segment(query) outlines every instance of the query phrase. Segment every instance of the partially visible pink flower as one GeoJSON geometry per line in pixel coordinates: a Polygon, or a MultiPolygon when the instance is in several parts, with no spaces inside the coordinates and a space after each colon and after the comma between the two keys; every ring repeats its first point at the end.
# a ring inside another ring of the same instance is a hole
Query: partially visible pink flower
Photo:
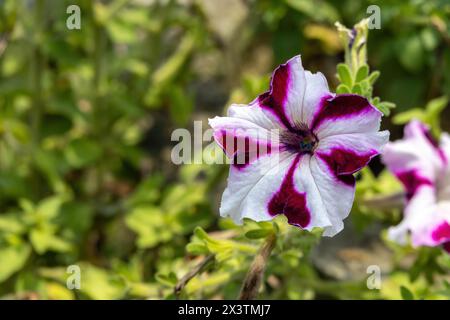
{"type": "Polygon", "coordinates": [[[416,120],[409,123],[405,128],[404,139],[388,144],[383,154],[383,161],[387,166],[403,184],[406,192],[404,215],[403,222],[389,230],[389,238],[402,244],[407,243],[407,235],[411,233],[411,239],[413,246],[437,246],[443,244],[445,249],[450,250],[450,136],[444,133],[439,144],[431,135],[428,127],[416,120]]]}
{"type": "Polygon", "coordinates": [[[250,218],[257,221],[269,220],[280,214],[284,214],[290,224],[309,230],[315,227],[324,228],[324,235],[331,237],[343,229],[343,219],[348,216],[354,199],[355,181],[353,174],[368,164],[373,157],[379,154],[389,135],[388,131],[379,132],[382,114],[363,97],[351,94],[338,95],[330,93],[325,77],[320,73],[314,74],[303,69],[300,56],[296,56],[276,69],[273,74],[269,91],[261,95],[248,105],[230,105],[227,117],[216,117],[209,120],[216,141],[231,159],[243,159],[243,162],[235,162],[231,165],[227,188],[223,194],[220,212],[222,216],[229,216],[237,223],[242,223],[242,218],[250,218]],[[267,152],[258,152],[262,148],[267,152]]]}

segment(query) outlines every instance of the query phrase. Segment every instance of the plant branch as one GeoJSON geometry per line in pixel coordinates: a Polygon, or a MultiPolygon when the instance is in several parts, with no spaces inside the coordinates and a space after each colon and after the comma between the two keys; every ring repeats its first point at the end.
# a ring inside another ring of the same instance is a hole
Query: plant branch
{"type": "Polygon", "coordinates": [[[274,233],[269,235],[258,253],[255,257],[248,271],[246,276],[239,296],[239,300],[251,300],[255,299],[258,293],[261,284],[268,260],[272,251],[276,244],[276,234],[274,233]]]}
{"type": "Polygon", "coordinates": [[[174,293],[177,298],[178,299],[181,292],[191,279],[202,272],[208,264],[214,260],[214,256],[215,255],[211,254],[207,256],[198,264],[184,276],[179,280],[174,289],[174,293]]]}

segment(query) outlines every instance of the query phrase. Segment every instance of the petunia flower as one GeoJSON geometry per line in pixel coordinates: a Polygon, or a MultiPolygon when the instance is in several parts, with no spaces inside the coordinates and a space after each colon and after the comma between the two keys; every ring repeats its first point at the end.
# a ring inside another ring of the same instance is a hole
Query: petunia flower
{"type": "Polygon", "coordinates": [[[330,92],[325,77],[320,73],[314,73],[304,70],[300,56],[295,56],[285,64],[279,66],[273,73],[269,91],[261,95],[248,105],[230,105],[227,117],[216,117],[209,120],[215,139],[229,158],[234,160],[230,168],[227,187],[223,194],[220,210],[221,217],[229,216],[239,225],[245,217],[262,222],[284,213],[290,224],[309,230],[315,227],[324,228],[324,236],[332,236],[343,230],[343,221],[349,214],[354,199],[355,181],[353,174],[368,164],[371,159],[379,153],[388,140],[388,131],[379,132],[382,114],[362,96],[351,94],[334,94],[330,92]]]}
{"type": "Polygon", "coordinates": [[[403,185],[406,191],[404,217],[400,224],[390,229],[388,234],[391,239],[401,244],[405,244],[410,233],[412,246],[437,246],[443,244],[445,249],[450,252],[450,168],[449,164],[450,154],[450,136],[444,133],[439,144],[431,135],[428,127],[415,119],[404,128],[404,139],[388,144],[383,154],[383,160],[387,167],[399,180],[403,185]]]}

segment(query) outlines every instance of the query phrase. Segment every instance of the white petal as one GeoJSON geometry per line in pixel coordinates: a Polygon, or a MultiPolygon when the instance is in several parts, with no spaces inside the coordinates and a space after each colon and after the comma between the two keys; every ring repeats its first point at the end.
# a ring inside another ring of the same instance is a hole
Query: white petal
{"type": "Polygon", "coordinates": [[[408,203],[405,209],[405,216],[402,222],[397,226],[390,229],[388,234],[391,239],[400,243],[404,244],[408,234],[410,233],[413,246],[436,246],[449,241],[450,239],[449,215],[450,211],[448,204],[444,204],[436,203],[436,192],[432,186],[424,186],[418,190],[408,203]]]}
{"type": "Polygon", "coordinates": [[[258,126],[267,130],[275,129],[279,128],[280,130],[281,126],[277,118],[270,112],[262,108],[258,104],[256,100],[249,105],[239,104],[233,104],[229,107],[227,112],[227,116],[230,117],[246,120],[251,122],[258,126]]]}
{"type": "MultiPolygon", "coordinates": [[[[307,193],[307,204],[315,207],[311,207],[312,215],[311,227],[318,226],[325,227],[324,236],[333,236],[342,230],[344,226],[343,221],[349,214],[353,204],[355,187],[350,183],[344,183],[332,175],[329,171],[326,163],[314,156],[310,158],[309,167],[312,179],[310,184],[314,184],[316,191],[307,193]],[[328,222],[325,226],[323,222],[328,222]]],[[[348,182],[354,178],[350,176],[347,181],[348,182]]]]}
{"type": "Polygon", "coordinates": [[[424,178],[428,179],[433,183],[435,183],[438,176],[442,174],[443,166],[442,160],[438,150],[425,135],[420,123],[416,121],[413,121],[405,127],[405,139],[386,144],[383,154],[383,161],[391,172],[397,175],[403,172],[414,172],[424,178]]]}
{"type": "Polygon", "coordinates": [[[316,150],[316,155],[328,163],[331,168],[333,168],[336,175],[345,174],[351,174],[358,171],[368,164],[368,163],[372,158],[380,153],[387,142],[389,138],[389,131],[383,131],[381,132],[359,133],[334,135],[321,139],[316,150]]]}
{"type": "Polygon", "coordinates": [[[305,72],[303,68],[300,56],[295,56],[286,63],[279,66],[274,72],[271,79],[270,90],[258,97],[256,101],[263,109],[272,113],[285,128],[293,128],[295,124],[301,121],[302,115],[302,104],[304,99],[306,84],[305,72]]]}
{"type": "Polygon", "coordinates": [[[360,133],[377,132],[380,127],[382,113],[369,103],[367,99],[361,96],[352,94],[340,94],[342,95],[331,96],[322,98],[320,104],[311,120],[309,126],[315,133],[319,139],[329,136],[341,134],[360,133]]]}
{"type": "Polygon", "coordinates": [[[323,74],[319,72],[317,73],[312,73],[309,71],[305,71],[306,84],[306,88],[304,98],[302,105],[302,117],[301,122],[306,124],[310,124],[314,115],[319,107],[320,107],[321,101],[324,97],[330,97],[334,96],[330,92],[328,86],[327,81],[323,74]]]}
{"type": "Polygon", "coordinates": [[[268,209],[268,205],[276,191],[279,188],[296,155],[285,152],[278,154],[272,154],[258,159],[249,166],[241,170],[237,169],[232,166],[230,168],[227,187],[223,194],[220,210],[221,216],[225,217],[230,216],[235,222],[241,225],[243,218],[250,218],[256,221],[265,221],[273,218],[268,209]]]}

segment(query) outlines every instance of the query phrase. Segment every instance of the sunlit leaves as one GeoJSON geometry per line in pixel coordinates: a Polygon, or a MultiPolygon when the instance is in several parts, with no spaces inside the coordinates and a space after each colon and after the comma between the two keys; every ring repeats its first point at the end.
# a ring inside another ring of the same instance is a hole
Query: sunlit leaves
{"type": "Polygon", "coordinates": [[[137,245],[142,248],[152,247],[161,242],[167,241],[171,238],[173,233],[170,227],[169,217],[165,216],[163,211],[156,207],[146,206],[148,207],[137,207],[127,215],[126,222],[128,227],[138,234],[137,245]]]}
{"type": "Polygon", "coordinates": [[[441,114],[447,105],[449,101],[448,96],[444,96],[430,100],[424,108],[415,108],[399,113],[392,119],[395,124],[405,124],[414,119],[419,120],[430,125],[432,132],[437,136],[439,136],[441,132],[441,114]]]}
{"type": "Polygon", "coordinates": [[[22,244],[18,244],[5,247],[0,247],[0,259],[2,262],[0,265],[0,283],[7,279],[14,273],[18,271],[23,267],[31,252],[30,246],[24,243],[20,243],[22,244]]]}
{"type": "Polygon", "coordinates": [[[116,275],[112,274],[105,270],[88,264],[83,264],[81,267],[83,279],[81,290],[85,295],[91,299],[107,300],[110,299],[118,299],[124,296],[126,291],[126,284],[124,280],[120,277],[116,275]]]}

